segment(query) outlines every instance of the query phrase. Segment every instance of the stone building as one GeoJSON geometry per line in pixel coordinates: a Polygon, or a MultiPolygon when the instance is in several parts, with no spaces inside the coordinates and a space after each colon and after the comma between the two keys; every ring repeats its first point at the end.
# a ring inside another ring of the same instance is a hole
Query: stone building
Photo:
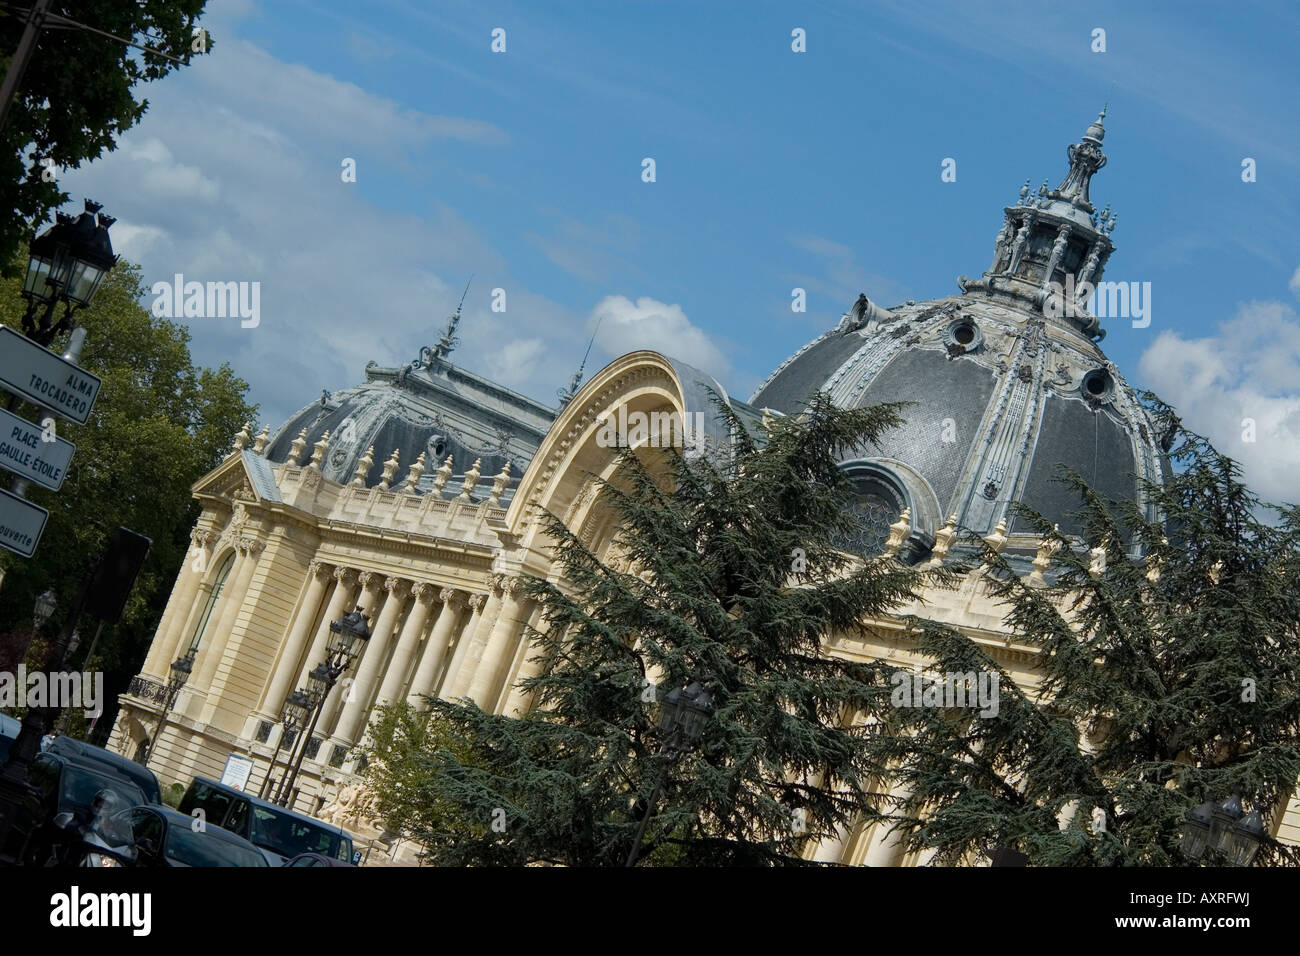
{"type": "MultiPolygon", "coordinates": [[[[192,673],[162,725],[150,762],[164,782],[218,775],[231,752],[254,758],[250,789],[260,789],[280,740],[283,701],[322,659],[331,621],[362,607],[373,632],[351,680],[327,699],[295,788],[296,807],[340,819],[339,806],[356,804],[353,746],[362,741],[373,707],[388,700],[469,697],[486,710],[520,715],[530,704],[516,684],[536,667],[522,632],[537,613],[517,587],[522,575],[556,578],[536,509],[556,512],[607,560],[615,529],[595,498],[594,475],[612,476],[617,454],[600,436],[609,419],[658,411],[701,423],[692,438],[724,448],[729,437],[711,402],[716,393],[746,422],[793,412],[817,389],[846,406],[905,400],[907,424],[842,464],[853,479],[862,532],[854,547],[867,555],[890,551],[911,562],[944,562],[959,525],[980,533],[1032,581],[1051,575],[1051,553],[1008,516],[1011,501],[1026,501],[1072,534],[1071,499],[1051,479],[1059,462],[1072,466],[1108,496],[1139,499],[1139,478],[1160,482],[1167,466],[1158,432],[1131,389],[1097,344],[1105,333],[1077,288],[1102,281],[1116,218],[1089,200],[1090,179],[1104,164],[1102,115],[1068,151],[1069,171],[1057,189],[1025,187],[1005,211],[990,267],[979,279],[958,278],[959,294],[885,310],[862,295],[839,321],[777,368],[746,404],[706,373],[652,351],[624,354],[578,388],[579,376],[551,409],[452,364],[458,310],[440,342],[400,369],[367,366],[365,383],[305,407],[274,435],[240,433],[231,456],[193,488],[203,511],[193,531],[192,559],[181,572],[141,672],[123,698],[111,745],[128,754],[142,752],[158,729],[170,663],[190,656],[192,673]]],[[[1034,651],[1013,641],[978,571],[953,590],[933,589],[902,613],[920,613],[961,627],[1023,685],[1035,684],[1034,651]]],[[[921,659],[897,620],[872,621],[866,636],[829,635],[829,653],[911,667],[921,659]]],[[[868,865],[915,865],[888,834],[858,827],[809,850],[818,859],[868,865]]],[[[1300,806],[1294,801],[1272,821],[1273,831],[1291,842],[1300,836],[1300,806]]]]}

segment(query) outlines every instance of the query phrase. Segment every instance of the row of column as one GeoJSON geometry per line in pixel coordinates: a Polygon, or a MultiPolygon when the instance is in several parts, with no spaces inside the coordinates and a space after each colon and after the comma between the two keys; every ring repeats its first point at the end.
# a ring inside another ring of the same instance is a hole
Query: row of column
{"type": "Polygon", "coordinates": [[[221,597],[206,625],[189,678],[189,686],[206,691],[225,651],[228,639],[264,546],[263,542],[247,534],[219,538],[215,533],[196,529],[191,535],[192,547],[178,578],[143,669],[144,673],[167,679],[171,662],[187,651],[214,589],[221,585],[221,597]],[[223,578],[211,560],[228,543],[234,551],[233,564],[223,578]]]}
{"type": "MultiPolygon", "coordinates": [[[[532,605],[521,594],[518,580],[494,574],[488,594],[479,594],[313,561],[309,582],[263,695],[260,712],[276,718],[287,694],[306,684],[308,672],[325,658],[330,625],[354,607],[362,609],[370,623],[371,633],[353,675],[332,692],[321,713],[317,731],[348,747],[360,741],[372,708],[404,698],[419,705],[425,695],[439,694],[446,699],[469,697],[485,710],[494,710],[517,656],[522,626],[532,605]],[[319,613],[332,576],[335,583],[323,616],[319,613]]],[[[512,692],[506,704],[519,710],[527,709],[527,699],[512,692]]],[[[518,676],[527,676],[536,670],[532,666],[518,676]]]]}

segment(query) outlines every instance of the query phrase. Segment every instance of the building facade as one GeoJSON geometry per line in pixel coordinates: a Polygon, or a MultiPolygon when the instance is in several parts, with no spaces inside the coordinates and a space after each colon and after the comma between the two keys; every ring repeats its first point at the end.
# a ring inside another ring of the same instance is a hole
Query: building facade
{"type": "MultiPolygon", "coordinates": [[[[603,439],[609,421],[645,416],[695,423],[690,439],[724,449],[729,436],[712,403],[715,393],[756,428],[767,415],[792,414],[817,389],[846,406],[909,400],[905,426],[845,459],[862,528],[853,550],[935,565],[947,560],[958,526],[978,532],[1034,584],[1052,575],[1050,550],[1008,515],[1012,501],[1027,502],[1072,534],[1071,498],[1051,480],[1059,463],[1069,464],[1110,497],[1141,500],[1140,480],[1159,482],[1167,472],[1163,440],[1132,389],[1096,344],[1105,334],[1081,291],[1102,281],[1116,219],[1090,203],[1090,178],[1106,164],[1101,116],[1068,151],[1069,169],[1057,189],[1024,187],[1005,213],[989,270],[978,279],[958,278],[960,294],[885,310],[861,295],[839,322],[785,361],[745,403],[705,372],[653,351],[624,354],[578,388],[578,376],[551,409],[452,364],[459,309],[441,340],[401,369],[367,366],[364,384],[305,407],[273,435],[240,433],[229,458],[193,488],[202,508],[190,550],[141,672],[122,701],[110,745],[129,755],[147,752],[163,783],[219,774],[231,753],[253,758],[252,790],[279,783],[291,744],[281,739],[283,702],[324,658],[331,623],[359,607],[373,632],[353,673],[326,700],[294,788],[294,805],[366,833],[377,831],[358,796],[356,756],[375,707],[390,701],[469,697],[485,710],[518,715],[531,705],[517,684],[537,667],[524,633],[538,613],[518,586],[525,575],[559,580],[537,510],[554,512],[612,564],[615,527],[596,499],[597,480],[614,474],[617,450],[603,439]],[[191,676],[165,714],[169,667],[185,657],[191,676]]],[[[961,627],[1025,687],[1035,686],[1034,650],[1015,643],[978,569],[953,590],[935,588],[899,612],[921,614],[961,627]]],[[[857,659],[885,659],[908,671],[922,661],[912,637],[892,618],[872,622],[864,635],[827,635],[827,652],[857,659]]],[[[887,833],[859,826],[808,850],[817,860],[874,865],[924,864],[887,833]]],[[[1300,806],[1294,799],[1272,822],[1274,833],[1290,842],[1300,838],[1300,806]]]]}

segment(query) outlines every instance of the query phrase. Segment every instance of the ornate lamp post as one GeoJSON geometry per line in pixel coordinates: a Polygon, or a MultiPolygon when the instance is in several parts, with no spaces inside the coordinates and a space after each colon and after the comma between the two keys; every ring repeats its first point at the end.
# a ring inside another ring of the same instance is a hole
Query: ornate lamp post
{"type": "Polygon", "coordinates": [[[708,722],[714,712],[713,699],[705,687],[693,680],[687,687],[671,690],[662,703],[658,728],[662,736],[661,748],[657,756],[656,782],[637,828],[626,866],[635,866],[640,854],[645,830],[661,792],[668,765],[677,760],[688,749],[697,745],[708,722]]]}
{"type": "Polygon", "coordinates": [[[56,223],[31,241],[29,262],[21,294],[29,302],[22,319],[23,332],[29,339],[47,347],[59,333],[70,329],[72,313],[89,305],[103,279],[117,262],[107,231],[116,219],[99,213],[101,205],[87,198],[84,212],[75,218],[63,213],[56,213],[56,223]],[[55,310],[62,301],[66,310],[56,323],[53,319],[55,310]]]}
{"type": "MultiPolygon", "coordinates": [[[[271,780],[280,753],[286,740],[296,733],[305,723],[307,715],[313,703],[308,694],[301,690],[296,690],[285,699],[281,714],[281,721],[283,728],[271,761],[258,794],[259,797],[263,797],[271,780]]],[[[291,752],[292,745],[297,742],[295,738],[291,744],[291,752]]]]}
{"type": "Polygon", "coordinates": [[[1257,809],[1244,815],[1240,794],[1234,794],[1218,804],[1208,800],[1187,813],[1182,828],[1182,850],[1191,860],[1199,860],[1208,854],[1211,860],[1222,859],[1232,866],[1249,867],[1268,833],[1257,809]]]}
{"type": "Polygon", "coordinates": [[[34,631],[39,632],[52,615],[57,605],[56,596],[52,589],[48,589],[37,597],[33,611],[34,631]]]}
{"type": "Polygon", "coordinates": [[[287,775],[277,793],[276,802],[283,806],[288,806],[293,794],[293,787],[326,700],[341,675],[360,657],[371,634],[366,618],[359,607],[330,624],[330,636],[327,646],[327,658],[309,674],[309,696],[312,701],[312,715],[309,728],[302,738],[291,772],[287,775]]]}
{"type": "Polygon", "coordinates": [[[187,655],[174,661],[170,668],[171,676],[168,682],[163,708],[156,731],[143,757],[142,763],[147,766],[156,748],[158,741],[165,726],[166,719],[174,703],[177,696],[189,678],[193,663],[193,659],[187,655]]]}

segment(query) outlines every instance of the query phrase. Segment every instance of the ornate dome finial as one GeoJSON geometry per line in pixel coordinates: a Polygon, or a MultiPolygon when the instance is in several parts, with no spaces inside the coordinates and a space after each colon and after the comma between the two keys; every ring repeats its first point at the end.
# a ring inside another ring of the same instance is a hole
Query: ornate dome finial
{"type": "Polygon", "coordinates": [[[1107,112],[1104,106],[1096,121],[1090,125],[1079,143],[1067,147],[1067,154],[1070,164],[1069,170],[1060,185],[1049,194],[1052,198],[1072,203],[1090,214],[1095,210],[1089,199],[1090,178],[1106,165],[1107,158],[1100,148],[1106,131],[1102,123],[1107,112]]]}
{"type": "Polygon", "coordinates": [[[456,332],[462,313],[463,304],[474,275],[471,275],[455,311],[450,318],[446,329],[440,339],[433,347],[425,346],[421,348],[418,357],[410,363],[409,370],[415,370],[421,368],[430,368],[437,362],[445,360],[459,342],[456,332]]]}

